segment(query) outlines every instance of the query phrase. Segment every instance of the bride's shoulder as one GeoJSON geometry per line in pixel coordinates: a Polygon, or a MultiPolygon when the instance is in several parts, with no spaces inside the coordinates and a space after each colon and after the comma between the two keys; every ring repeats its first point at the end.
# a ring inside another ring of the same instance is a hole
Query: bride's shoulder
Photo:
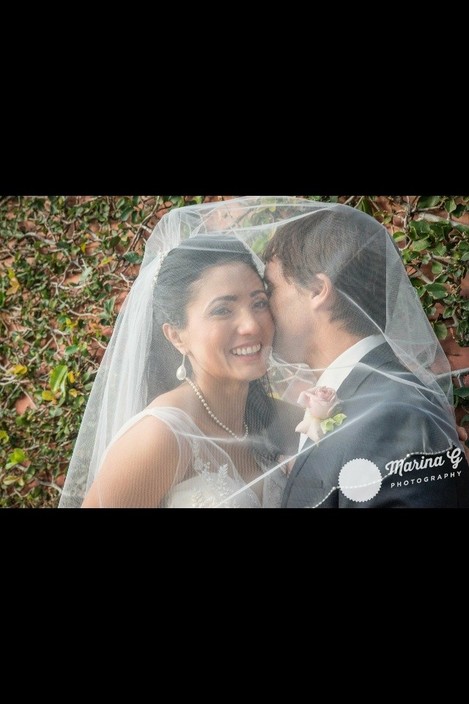
{"type": "Polygon", "coordinates": [[[109,448],[109,452],[115,455],[121,452],[125,452],[128,446],[134,454],[145,454],[149,452],[157,452],[160,448],[165,447],[173,449],[177,449],[178,443],[170,423],[156,412],[156,409],[145,409],[144,411],[136,415],[126,423],[114,439],[109,448]]]}
{"type": "Polygon", "coordinates": [[[191,447],[185,440],[185,433],[181,422],[173,413],[176,409],[146,409],[129,420],[109,445],[103,458],[100,471],[104,476],[108,470],[114,473],[113,477],[123,473],[129,479],[145,477],[150,472],[164,472],[165,476],[172,477],[180,466],[186,465],[189,460],[191,447]]]}
{"type": "Polygon", "coordinates": [[[156,397],[141,411],[129,419],[118,434],[118,438],[124,433],[130,433],[133,439],[141,433],[145,439],[147,431],[154,442],[159,442],[163,439],[168,439],[169,435],[180,436],[197,432],[197,427],[187,407],[184,391],[179,388],[156,397]]]}
{"type": "Polygon", "coordinates": [[[96,480],[98,494],[94,494],[89,505],[116,506],[157,506],[178,476],[183,475],[190,459],[190,452],[187,444],[181,441],[182,433],[175,434],[170,423],[151,410],[146,409],[129,420],[110,444],[104,454],[96,480]]]}

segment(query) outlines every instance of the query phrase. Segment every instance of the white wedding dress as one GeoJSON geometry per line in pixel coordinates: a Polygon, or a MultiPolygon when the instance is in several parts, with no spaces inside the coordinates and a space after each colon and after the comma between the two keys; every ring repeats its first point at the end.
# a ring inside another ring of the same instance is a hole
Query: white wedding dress
{"type": "Polygon", "coordinates": [[[268,473],[268,467],[259,462],[260,469],[267,474],[262,487],[262,503],[254,490],[248,487],[237,471],[229,455],[203,433],[187,414],[179,409],[168,407],[154,407],[146,409],[129,420],[121,429],[109,445],[103,459],[112,445],[133,426],[143,418],[150,416],[163,420],[177,437],[179,443],[189,443],[192,460],[191,469],[196,475],[186,479],[176,476],[174,484],[161,503],[162,508],[279,508],[286,480],[285,475],[281,472],[268,473]]]}

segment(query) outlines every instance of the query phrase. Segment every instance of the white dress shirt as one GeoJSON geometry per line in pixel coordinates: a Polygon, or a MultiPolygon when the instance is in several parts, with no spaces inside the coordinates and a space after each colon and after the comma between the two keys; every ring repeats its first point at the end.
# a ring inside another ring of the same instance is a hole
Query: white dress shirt
{"type": "MultiPolygon", "coordinates": [[[[318,379],[316,386],[327,386],[337,391],[340,386],[360,360],[373,349],[383,343],[385,339],[381,334],[376,334],[362,339],[340,354],[323,372],[318,379]]],[[[299,446],[299,450],[301,450],[308,436],[302,433],[300,436],[299,446]]]]}

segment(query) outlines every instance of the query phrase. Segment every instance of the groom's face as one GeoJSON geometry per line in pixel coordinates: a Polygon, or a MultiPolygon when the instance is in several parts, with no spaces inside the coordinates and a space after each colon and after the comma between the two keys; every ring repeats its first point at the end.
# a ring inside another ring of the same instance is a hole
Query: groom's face
{"type": "Polygon", "coordinates": [[[286,362],[307,363],[307,348],[311,333],[312,323],[309,303],[310,299],[310,292],[301,288],[285,278],[280,261],[276,257],[267,263],[264,276],[268,288],[269,302],[276,329],[273,344],[273,352],[286,362]]]}

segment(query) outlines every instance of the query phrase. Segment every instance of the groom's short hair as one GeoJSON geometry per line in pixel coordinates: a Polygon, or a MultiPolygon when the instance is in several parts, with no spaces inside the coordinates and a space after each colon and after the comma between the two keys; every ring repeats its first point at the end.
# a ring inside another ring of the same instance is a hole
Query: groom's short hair
{"type": "Polygon", "coordinates": [[[279,226],[267,244],[264,253],[265,262],[275,258],[281,263],[283,275],[299,287],[308,288],[313,284],[315,276],[320,273],[327,274],[333,283],[337,296],[331,314],[331,320],[341,320],[351,334],[365,336],[383,331],[386,323],[386,239],[388,235],[384,227],[371,217],[351,207],[339,204],[334,204],[279,226]]]}

